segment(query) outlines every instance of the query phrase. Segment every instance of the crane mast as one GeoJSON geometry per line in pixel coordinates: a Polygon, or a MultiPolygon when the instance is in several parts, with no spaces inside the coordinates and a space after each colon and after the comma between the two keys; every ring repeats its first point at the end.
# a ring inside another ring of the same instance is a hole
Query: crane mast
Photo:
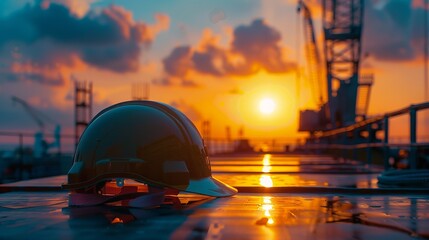
{"type": "Polygon", "coordinates": [[[363,20],[363,0],[323,0],[323,17],[324,43],[324,53],[326,60],[328,108],[329,110],[330,128],[342,127],[354,123],[356,118],[356,105],[357,93],[359,85],[359,66],[361,51],[361,36],[363,20]]]}
{"type": "Polygon", "coordinates": [[[324,37],[323,42],[323,51],[325,67],[321,66],[322,58],[317,50],[317,46],[310,9],[304,4],[304,0],[298,0],[298,10],[303,12],[305,24],[304,24],[306,39],[306,50],[308,65],[310,76],[313,80],[313,86],[317,84],[319,91],[320,109],[316,110],[307,109],[300,111],[299,131],[306,131],[312,133],[347,126],[356,122],[357,117],[365,119],[369,101],[369,95],[372,82],[372,76],[360,79],[359,74],[359,66],[361,54],[361,36],[363,21],[363,0],[322,0],[322,21],[324,37]],[[326,95],[326,100],[323,99],[323,95],[320,91],[325,91],[326,95]]]}

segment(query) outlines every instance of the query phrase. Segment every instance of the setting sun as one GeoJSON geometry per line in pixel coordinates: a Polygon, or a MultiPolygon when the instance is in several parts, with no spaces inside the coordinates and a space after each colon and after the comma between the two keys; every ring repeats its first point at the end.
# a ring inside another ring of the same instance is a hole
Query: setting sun
{"type": "Polygon", "coordinates": [[[274,101],[272,99],[268,98],[263,98],[259,103],[259,109],[261,113],[266,114],[270,114],[274,112],[276,105],[274,101]]]}

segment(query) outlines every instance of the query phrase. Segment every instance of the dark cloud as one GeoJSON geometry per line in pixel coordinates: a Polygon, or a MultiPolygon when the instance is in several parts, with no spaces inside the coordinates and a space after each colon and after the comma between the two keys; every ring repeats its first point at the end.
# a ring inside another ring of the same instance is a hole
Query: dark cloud
{"type": "Polygon", "coordinates": [[[234,31],[233,40],[228,49],[223,48],[211,37],[202,40],[202,44],[198,49],[187,46],[181,46],[174,48],[170,54],[163,60],[164,70],[171,77],[177,77],[182,78],[186,77],[189,72],[194,71],[198,73],[219,77],[231,75],[242,76],[253,74],[262,69],[271,73],[282,73],[290,71],[294,68],[294,64],[287,61],[281,43],[281,35],[277,30],[266,24],[262,19],[256,19],[249,25],[238,26],[234,31]]]}
{"type": "MultiPolygon", "coordinates": [[[[22,78],[30,79],[50,84],[66,77],[71,71],[87,65],[101,69],[120,73],[137,71],[139,67],[139,58],[144,47],[148,47],[153,40],[157,32],[163,28],[151,26],[141,22],[135,22],[130,12],[120,7],[112,5],[99,11],[90,11],[81,16],[76,15],[69,7],[58,3],[46,1],[37,1],[32,5],[28,5],[6,17],[0,19],[0,55],[6,63],[6,73],[13,75],[15,74],[17,79],[22,78]],[[54,74],[45,71],[61,73],[62,77],[55,80],[45,79],[54,74]],[[29,73],[23,70],[31,70],[29,73]],[[20,51],[16,54],[16,49],[20,51]]],[[[168,24],[168,16],[157,16],[158,23],[162,25],[168,24]]]]}
{"type": "Polygon", "coordinates": [[[221,76],[225,75],[223,69],[223,65],[226,61],[225,52],[219,48],[215,46],[208,46],[202,51],[195,51],[192,57],[192,60],[194,64],[195,68],[198,72],[215,76],[221,76]]]}
{"type": "Polygon", "coordinates": [[[242,55],[248,64],[257,64],[268,72],[277,73],[285,72],[291,69],[291,65],[283,59],[282,49],[280,45],[281,37],[280,33],[275,29],[269,26],[261,19],[258,19],[253,21],[251,25],[247,26],[240,26],[234,30],[234,38],[232,44],[232,50],[242,55]]]}
{"type": "Polygon", "coordinates": [[[384,1],[377,1],[369,0],[364,3],[366,3],[363,34],[363,51],[367,53],[374,58],[379,60],[402,61],[412,60],[422,56],[423,51],[424,29],[424,9],[413,7],[413,2],[408,0],[384,1]]]}
{"type": "Polygon", "coordinates": [[[189,69],[193,66],[191,61],[192,55],[191,48],[188,46],[180,46],[175,48],[174,48],[170,55],[163,59],[163,64],[165,72],[171,76],[184,77],[189,69]]]}

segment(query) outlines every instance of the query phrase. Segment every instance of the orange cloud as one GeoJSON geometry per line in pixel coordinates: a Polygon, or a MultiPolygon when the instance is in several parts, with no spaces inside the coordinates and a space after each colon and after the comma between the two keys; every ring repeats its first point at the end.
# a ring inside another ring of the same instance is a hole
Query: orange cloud
{"type": "Polygon", "coordinates": [[[89,10],[92,3],[96,2],[96,0],[43,0],[41,5],[43,6],[41,7],[48,8],[51,2],[52,3],[56,3],[61,4],[68,7],[72,13],[79,17],[83,17],[89,10]]]}
{"type": "Polygon", "coordinates": [[[187,46],[179,46],[173,49],[169,55],[163,59],[163,64],[164,70],[167,75],[163,82],[169,84],[173,82],[167,78],[187,78],[194,73],[219,77],[230,76],[246,76],[254,74],[261,70],[264,70],[270,73],[283,73],[291,71],[295,67],[294,63],[288,61],[285,55],[286,52],[281,44],[281,35],[277,30],[270,26],[263,19],[257,19],[248,25],[242,25],[235,28],[233,32],[232,39],[229,47],[224,47],[220,45],[220,37],[215,35],[209,30],[205,30],[201,39],[195,47],[187,46]]]}
{"type": "Polygon", "coordinates": [[[413,0],[412,3],[413,8],[420,8],[424,9],[425,7],[425,0],[413,0]]]}

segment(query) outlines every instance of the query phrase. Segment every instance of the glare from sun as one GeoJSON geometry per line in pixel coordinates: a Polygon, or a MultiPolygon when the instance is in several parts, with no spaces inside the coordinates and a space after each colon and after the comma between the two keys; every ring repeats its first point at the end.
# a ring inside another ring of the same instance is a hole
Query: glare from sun
{"type": "Polygon", "coordinates": [[[262,114],[266,114],[267,115],[273,113],[276,107],[276,105],[274,101],[270,98],[263,98],[259,103],[259,109],[262,114]]]}

